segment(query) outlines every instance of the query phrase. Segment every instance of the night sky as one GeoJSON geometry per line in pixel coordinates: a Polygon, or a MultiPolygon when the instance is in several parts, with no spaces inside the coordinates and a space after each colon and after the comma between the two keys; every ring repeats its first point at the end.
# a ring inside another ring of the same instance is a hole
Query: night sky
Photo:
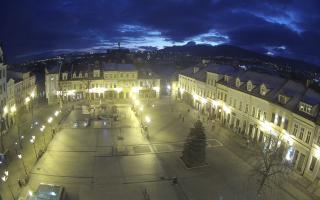
{"type": "Polygon", "coordinates": [[[151,49],[174,45],[183,45],[190,41],[214,45],[221,44],[231,44],[275,56],[280,55],[303,60],[313,63],[320,64],[320,1],[299,0],[293,1],[289,0],[269,1],[265,4],[260,1],[242,0],[237,1],[219,0],[173,0],[169,1],[163,0],[79,0],[10,0],[0,2],[0,41],[3,45],[7,59],[10,62],[46,54],[53,54],[77,51],[103,49],[116,46],[117,42],[121,42],[122,46],[135,49],[151,49]]]}

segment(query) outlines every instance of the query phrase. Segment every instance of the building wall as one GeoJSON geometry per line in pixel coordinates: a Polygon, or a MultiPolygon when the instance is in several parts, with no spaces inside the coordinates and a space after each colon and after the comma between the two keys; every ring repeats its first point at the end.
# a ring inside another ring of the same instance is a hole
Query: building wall
{"type": "MultiPolygon", "coordinates": [[[[5,64],[1,62],[2,60],[1,58],[0,63],[0,132],[4,131],[6,128],[5,117],[6,113],[5,109],[6,103],[6,92],[7,88],[6,83],[7,76],[6,65],[3,65],[5,64]]],[[[1,54],[0,56],[2,56],[1,54]]],[[[0,134],[2,134],[1,132],[0,134]]]]}
{"type": "MultiPolygon", "coordinates": [[[[187,96],[192,99],[192,104],[195,108],[206,107],[206,113],[213,118],[222,122],[225,126],[230,128],[236,133],[245,135],[249,139],[254,142],[264,142],[269,137],[279,137],[287,150],[294,149],[295,153],[292,159],[293,165],[297,172],[311,180],[320,177],[319,169],[320,165],[319,158],[320,160],[320,135],[319,126],[313,121],[287,109],[277,103],[253,95],[249,92],[245,92],[228,86],[217,81],[222,80],[227,76],[210,72],[206,72],[206,81],[199,81],[191,76],[179,74],[178,83],[178,97],[189,103],[187,96]],[[205,93],[201,92],[205,87],[205,93]]],[[[228,81],[227,77],[224,81],[228,81]]]]}
{"type": "Polygon", "coordinates": [[[134,94],[138,95],[142,98],[159,98],[160,92],[160,79],[138,79],[138,71],[108,71],[92,70],[92,76],[88,73],[69,74],[66,72],[62,73],[61,79],[59,80],[59,73],[46,73],[46,93],[49,103],[57,102],[57,93],[65,101],[71,101],[83,99],[95,100],[98,99],[128,99],[134,94]]]}

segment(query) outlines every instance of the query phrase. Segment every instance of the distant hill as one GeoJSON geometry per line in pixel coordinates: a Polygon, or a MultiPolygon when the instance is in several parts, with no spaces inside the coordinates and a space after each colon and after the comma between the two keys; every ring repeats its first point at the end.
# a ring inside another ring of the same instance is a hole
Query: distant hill
{"type": "Polygon", "coordinates": [[[182,46],[178,46],[166,47],[158,51],[168,53],[170,52],[175,53],[186,53],[194,56],[205,57],[217,57],[221,56],[226,57],[230,57],[240,59],[256,59],[264,62],[268,62],[276,64],[285,66],[285,65],[293,67],[298,71],[302,70],[311,70],[315,71],[320,72],[320,66],[304,62],[305,61],[298,60],[282,57],[275,57],[266,55],[249,50],[241,48],[236,46],[228,45],[219,45],[215,46],[207,45],[186,45],[182,46]]]}

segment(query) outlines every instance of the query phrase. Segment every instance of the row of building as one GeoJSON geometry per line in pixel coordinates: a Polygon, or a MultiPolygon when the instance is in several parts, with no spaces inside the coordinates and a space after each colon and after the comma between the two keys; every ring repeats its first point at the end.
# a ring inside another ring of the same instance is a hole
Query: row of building
{"type": "Polygon", "coordinates": [[[159,98],[160,92],[160,77],[149,69],[137,69],[135,65],[131,64],[124,64],[100,62],[90,63],[83,61],[79,62],[74,62],[56,66],[46,71],[45,81],[46,89],[46,96],[49,103],[53,103],[69,101],[76,101],[84,99],[88,99],[92,102],[101,102],[101,100],[123,100],[128,99],[133,95],[138,96],[143,99],[155,98],[159,98]]]}
{"type": "Polygon", "coordinates": [[[18,114],[18,111],[28,110],[31,109],[32,104],[31,104],[36,95],[36,80],[35,76],[31,72],[25,71],[20,71],[8,70],[4,62],[2,49],[0,47],[0,109],[0,131],[2,135],[13,123],[14,117],[18,114]]]}
{"type": "Polygon", "coordinates": [[[197,67],[189,68],[180,72],[178,76],[178,81],[172,86],[174,95],[178,98],[188,103],[215,120],[219,121],[235,133],[244,135],[253,142],[262,144],[266,147],[277,145],[284,147],[284,158],[292,163],[297,172],[311,180],[319,179],[320,175],[319,169],[320,165],[320,133],[319,114],[320,94],[309,88],[308,85],[283,78],[273,74],[270,74],[228,66],[214,65],[210,65],[202,68],[197,67]]]}

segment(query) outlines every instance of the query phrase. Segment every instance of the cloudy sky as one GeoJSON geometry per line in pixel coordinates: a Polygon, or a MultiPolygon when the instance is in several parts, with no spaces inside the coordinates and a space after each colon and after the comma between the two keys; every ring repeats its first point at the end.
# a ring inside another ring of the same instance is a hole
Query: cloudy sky
{"type": "Polygon", "coordinates": [[[241,0],[237,1],[225,0],[109,0],[27,0],[23,1],[11,0],[3,2],[0,7],[0,41],[4,47],[8,61],[13,62],[21,59],[35,57],[42,54],[52,54],[56,53],[89,50],[96,50],[116,46],[117,42],[121,42],[122,46],[130,48],[143,48],[154,47],[161,48],[165,46],[180,45],[192,41],[214,45],[221,44],[231,44],[254,50],[264,54],[285,56],[304,60],[313,63],[320,64],[320,0],[276,0],[265,1],[241,0]]]}

